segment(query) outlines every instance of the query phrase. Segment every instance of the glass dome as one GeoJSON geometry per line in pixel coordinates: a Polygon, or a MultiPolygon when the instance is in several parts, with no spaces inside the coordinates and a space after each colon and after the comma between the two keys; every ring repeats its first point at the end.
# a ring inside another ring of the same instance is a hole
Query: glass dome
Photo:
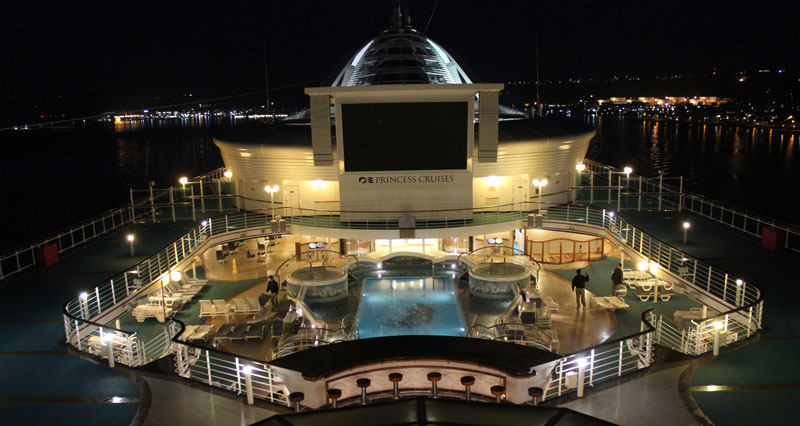
{"type": "Polygon", "coordinates": [[[361,48],[348,62],[337,77],[332,86],[353,86],[395,84],[468,84],[473,83],[448,52],[432,40],[416,31],[410,24],[410,18],[407,13],[398,8],[393,11],[390,26],[361,48]]]}

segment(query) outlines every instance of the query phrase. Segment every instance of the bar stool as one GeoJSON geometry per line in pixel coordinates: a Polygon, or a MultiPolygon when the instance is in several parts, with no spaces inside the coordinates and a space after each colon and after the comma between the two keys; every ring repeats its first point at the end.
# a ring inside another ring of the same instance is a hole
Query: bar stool
{"type": "Polygon", "coordinates": [[[332,401],[331,403],[331,407],[333,408],[337,408],[337,402],[338,398],[340,398],[342,394],[342,390],[333,388],[327,390],[327,397],[332,401]]]}
{"type": "Polygon", "coordinates": [[[528,389],[528,393],[531,398],[532,398],[532,402],[534,406],[538,406],[544,393],[543,389],[539,387],[531,387],[529,388],[528,389]]]}
{"type": "Polygon", "coordinates": [[[304,399],[304,393],[302,392],[293,392],[289,394],[289,399],[292,403],[296,412],[300,412],[300,404],[304,399]]]}
{"type": "Polygon", "coordinates": [[[502,397],[504,394],[506,389],[505,386],[499,385],[495,385],[490,388],[490,392],[496,397],[496,401],[499,405],[502,401],[502,397]]]}
{"type": "Polygon", "coordinates": [[[367,405],[366,390],[371,384],[371,383],[370,379],[364,378],[360,378],[362,379],[357,379],[356,383],[359,388],[361,388],[361,405],[367,405]]]}
{"type": "Polygon", "coordinates": [[[438,388],[437,384],[441,379],[441,373],[437,372],[431,372],[427,374],[427,380],[431,382],[432,384],[432,398],[436,399],[437,397],[438,399],[438,388]]]}
{"type": "Polygon", "coordinates": [[[393,384],[393,399],[397,400],[397,399],[401,398],[399,396],[399,382],[403,380],[403,375],[400,373],[390,373],[388,377],[389,377],[390,382],[394,383],[393,384]]]}
{"type": "Polygon", "coordinates": [[[466,400],[469,401],[471,400],[471,389],[469,388],[475,384],[476,380],[473,376],[464,376],[460,378],[462,386],[465,386],[466,396],[466,400]]]}

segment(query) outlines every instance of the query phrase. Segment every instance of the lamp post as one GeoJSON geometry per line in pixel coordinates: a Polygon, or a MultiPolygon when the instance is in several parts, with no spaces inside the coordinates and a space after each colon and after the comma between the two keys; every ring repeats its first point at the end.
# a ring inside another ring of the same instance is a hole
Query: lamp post
{"type": "Polygon", "coordinates": [[[691,226],[690,222],[686,221],[684,221],[682,227],[683,225],[683,244],[687,244],[687,238],[688,230],[691,226]]]}
{"type": "Polygon", "coordinates": [[[274,215],[274,193],[278,191],[280,189],[278,184],[271,186],[265,182],[264,191],[270,194],[270,202],[271,207],[273,210],[273,217],[274,215]]]}
{"type": "Polygon", "coordinates": [[[134,256],[134,242],[135,238],[134,234],[128,234],[126,238],[129,243],[130,247],[130,255],[133,256],[134,256]]]}
{"type": "Polygon", "coordinates": [[[578,366],[577,391],[577,397],[581,399],[584,395],[585,379],[585,371],[587,362],[585,358],[578,358],[577,362],[578,366]]]}
{"type": "MultiPolygon", "coordinates": [[[[627,188],[628,184],[629,184],[629,177],[633,170],[631,166],[625,166],[623,170],[626,176],[625,188],[627,188]]],[[[621,210],[620,203],[621,205],[621,199],[622,185],[620,185],[620,188],[618,196],[618,209],[616,210],[621,210]]]]}
{"type": "Polygon", "coordinates": [[[532,181],[533,185],[537,187],[538,188],[539,196],[538,208],[539,214],[541,214],[542,208],[541,203],[542,205],[542,195],[543,189],[548,183],[547,177],[542,179],[535,179],[532,181]]]}
{"type": "MultiPolygon", "coordinates": [[[[584,163],[580,162],[576,164],[575,168],[577,173],[576,174],[576,189],[581,183],[581,173],[586,169],[586,165],[584,163]]],[[[577,200],[576,199],[576,193],[573,192],[573,201],[577,200]]]]}
{"type": "Polygon", "coordinates": [[[720,321],[716,321],[712,324],[714,328],[713,353],[714,357],[715,356],[719,355],[720,339],[720,334],[722,327],[723,329],[723,325],[720,321]]]}
{"type": "Polygon", "coordinates": [[[185,186],[188,182],[188,178],[185,176],[184,176],[179,179],[179,183],[182,185],[182,189],[186,190],[185,189],[185,186]]]}

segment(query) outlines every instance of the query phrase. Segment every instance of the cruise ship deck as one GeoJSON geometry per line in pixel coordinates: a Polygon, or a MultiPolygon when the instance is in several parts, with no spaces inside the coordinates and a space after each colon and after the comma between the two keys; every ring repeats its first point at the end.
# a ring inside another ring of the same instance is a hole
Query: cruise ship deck
{"type": "MultiPolygon", "coordinates": [[[[0,359],[7,373],[3,375],[3,415],[27,424],[50,423],[69,417],[72,424],[159,424],[191,420],[198,424],[250,424],[277,414],[288,414],[288,407],[262,402],[250,406],[238,392],[221,391],[161,372],[156,368],[105,367],[103,357],[83,353],[63,343],[64,326],[60,311],[64,300],[119,271],[129,270],[197,225],[197,221],[168,221],[122,225],[70,252],[59,263],[6,280],[2,288],[2,339],[4,346],[0,359]],[[131,256],[125,237],[130,231],[136,234],[136,256],[131,256]],[[192,410],[185,408],[191,400],[192,410]]],[[[797,394],[794,364],[797,315],[794,304],[796,288],[786,283],[795,255],[787,252],[776,253],[760,246],[755,239],[713,219],[667,208],[657,211],[638,211],[633,190],[615,216],[691,256],[758,286],[765,298],[763,329],[752,338],[721,347],[720,355],[686,356],[656,344],[655,361],[648,369],[588,388],[585,397],[579,398],[572,392],[542,403],[546,406],[562,406],[617,424],[640,424],[644,419],[653,424],[742,424],[755,411],[764,423],[784,424],[793,422],[787,407],[797,394]],[[681,223],[690,219],[692,227],[685,245],[681,223]]],[[[576,312],[571,292],[553,293],[560,305],[559,317],[575,331],[560,330],[562,353],[615,337],[627,325],[625,317],[637,310],[630,294],[625,299],[633,305],[628,312],[616,312],[613,325],[597,327],[608,313],[576,312]]],[[[619,254],[610,248],[604,260],[545,266],[539,284],[544,295],[549,287],[563,290],[574,268],[581,267],[594,278],[587,287],[592,294],[603,296],[611,292],[606,280],[619,254]]],[[[278,267],[279,259],[295,252],[290,235],[274,247],[264,268],[268,271],[278,267]]],[[[264,290],[264,280],[247,276],[247,258],[241,259],[241,276],[234,279],[245,289],[264,290]]],[[[219,282],[231,283],[230,263],[218,264],[219,282]]],[[[617,208],[612,198],[591,207],[617,208]]],[[[672,309],[669,302],[661,302],[656,310],[672,309]]],[[[229,289],[229,298],[246,290],[229,289]]]]}

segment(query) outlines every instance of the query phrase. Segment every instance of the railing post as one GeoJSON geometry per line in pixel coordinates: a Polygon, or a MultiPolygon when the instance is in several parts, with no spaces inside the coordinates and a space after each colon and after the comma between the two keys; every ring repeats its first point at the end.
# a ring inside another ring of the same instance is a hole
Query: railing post
{"type": "MultiPolygon", "coordinates": [[[[196,222],[196,212],[195,208],[194,197],[193,186],[190,186],[190,199],[192,211],[192,220],[196,222]]],[[[203,211],[204,213],[204,208],[203,211]]]]}
{"type": "Polygon", "coordinates": [[[116,305],[116,301],[114,285],[114,281],[112,278],[110,281],[110,286],[111,290],[112,298],[113,305],[116,305]]]}
{"type": "Polygon", "coordinates": [[[99,287],[95,287],[95,292],[97,304],[98,314],[102,313],[102,310],[100,302],[99,293],[99,287]]]}
{"type": "Polygon", "coordinates": [[[222,204],[222,198],[221,183],[221,179],[219,179],[217,180],[218,192],[218,198],[219,210],[221,213],[223,209],[222,204]]]}
{"type": "Polygon", "coordinates": [[[174,187],[170,186],[169,191],[169,197],[172,215],[172,221],[176,223],[176,216],[174,199],[173,192],[173,188],[174,187]]]}
{"type": "MultiPolygon", "coordinates": [[[[199,184],[200,188],[201,206],[201,212],[205,214],[204,196],[203,181],[201,176],[199,184]]],[[[192,189],[192,197],[193,195],[193,187],[192,189]]],[[[193,207],[194,206],[194,202],[192,202],[193,207]]]]}
{"type": "Polygon", "coordinates": [[[683,183],[683,177],[681,174],[680,178],[679,187],[679,205],[678,212],[682,211],[683,206],[684,202],[683,183]]]}
{"type": "Polygon", "coordinates": [[[133,192],[133,188],[130,188],[130,211],[131,221],[134,225],[136,223],[135,214],[135,208],[133,192]]]}

